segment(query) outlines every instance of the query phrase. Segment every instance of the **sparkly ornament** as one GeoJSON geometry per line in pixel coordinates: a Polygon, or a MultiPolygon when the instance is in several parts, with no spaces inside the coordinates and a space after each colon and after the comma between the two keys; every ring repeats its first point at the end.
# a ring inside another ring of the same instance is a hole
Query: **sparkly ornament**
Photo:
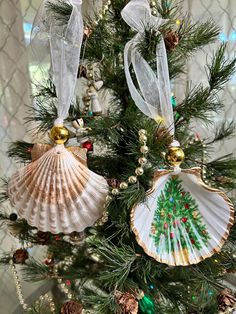
{"type": "Polygon", "coordinates": [[[36,227],[41,231],[46,232],[48,231],[55,234],[62,232],[68,234],[74,231],[82,232],[86,227],[93,225],[102,215],[106,197],[108,193],[108,186],[106,180],[102,177],[89,170],[84,159],[84,150],[80,148],[66,148],[62,145],[57,145],[51,149],[51,145],[36,144],[32,151],[32,157],[34,161],[15,173],[11,179],[8,186],[8,192],[11,203],[18,211],[19,216],[26,219],[29,224],[36,227]]]}
{"type": "Polygon", "coordinates": [[[92,152],[93,150],[93,143],[91,141],[87,141],[83,143],[82,142],[82,146],[85,150],[86,148],[88,152],[92,152]]]}
{"type": "Polygon", "coordinates": [[[228,236],[230,227],[232,226],[234,218],[233,205],[224,193],[205,185],[201,179],[201,168],[194,168],[192,169],[182,170],[178,175],[175,171],[169,170],[156,171],[153,187],[148,193],[145,201],[135,206],[131,213],[131,221],[132,229],[136,236],[138,242],[143,248],[146,253],[154,258],[158,261],[172,266],[179,265],[186,265],[195,264],[212,255],[220,250],[228,236]]]}
{"type": "Polygon", "coordinates": [[[19,249],[15,251],[13,255],[13,262],[16,264],[25,264],[25,262],[29,257],[28,251],[25,249],[19,249]]]}
{"type": "Polygon", "coordinates": [[[116,291],[115,296],[118,304],[119,304],[122,309],[122,313],[125,314],[137,314],[138,312],[138,302],[135,296],[130,293],[126,292],[122,293],[123,292],[116,291]]]}
{"type": "Polygon", "coordinates": [[[51,129],[50,133],[50,137],[54,143],[59,145],[63,144],[68,141],[69,137],[69,130],[63,126],[55,126],[51,129]]]}
{"type": "Polygon", "coordinates": [[[67,301],[62,307],[60,313],[63,314],[82,314],[83,312],[83,307],[81,303],[75,300],[69,300],[71,301],[67,301]]]}

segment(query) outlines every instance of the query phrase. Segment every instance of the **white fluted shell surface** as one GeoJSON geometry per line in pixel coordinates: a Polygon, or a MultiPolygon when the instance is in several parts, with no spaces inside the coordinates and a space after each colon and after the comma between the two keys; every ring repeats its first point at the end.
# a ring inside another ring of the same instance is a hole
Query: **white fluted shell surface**
{"type": "Polygon", "coordinates": [[[148,194],[145,201],[137,205],[132,209],[131,216],[131,221],[132,229],[135,234],[139,245],[143,247],[144,251],[158,261],[172,266],[196,264],[220,250],[228,236],[230,228],[234,220],[234,214],[233,205],[224,193],[219,190],[211,188],[202,182],[199,167],[187,170],[183,170],[177,175],[171,171],[157,171],[152,189],[148,194]]]}
{"type": "MultiPolygon", "coordinates": [[[[81,232],[87,227],[93,225],[102,215],[106,197],[108,193],[108,186],[106,180],[88,169],[85,162],[80,156],[76,156],[62,145],[58,145],[50,149],[40,146],[44,154],[39,158],[17,171],[12,177],[8,186],[8,192],[11,203],[17,210],[20,217],[25,218],[30,225],[35,227],[44,232],[49,231],[55,234],[62,232],[68,234],[74,231],[81,232]]],[[[36,157],[37,153],[34,152],[36,157]]]]}

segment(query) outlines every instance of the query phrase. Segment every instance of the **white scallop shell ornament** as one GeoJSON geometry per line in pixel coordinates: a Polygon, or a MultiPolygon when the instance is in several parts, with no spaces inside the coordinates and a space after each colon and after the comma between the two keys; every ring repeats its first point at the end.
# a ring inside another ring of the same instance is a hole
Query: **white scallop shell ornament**
{"type": "Polygon", "coordinates": [[[196,264],[212,255],[220,250],[228,236],[230,228],[234,220],[234,214],[233,205],[224,193],[219,190],[211,188],[201,180],[201,168],[191,168],[193,169],[183,170],[177,174],[171,170],[157,171],[155,175],[154,184],[145,201],[135,206],[132,211],[131,216],[132,229],[135,234],[139,244],[149,256],[151,256],[159,262],[167,264],[172,266],[196,264]]]}
{"type": "Polygon", "coordinates": [[[106,180],[102,177],[89,170],[87,166],[83,149],[69,148],[65,148],[64,145],[57,145],[52,148],[48,145],[36,144],[32,152],[32,159],[35,160],[18,171],[12,176],[8,186],[8,193],[11,203],[17,210],[20,217],[26,219],[29,224],[44,232],[48,231],[54,234],[61,233],[68,234],[74,231],[81,232],[87,227],[92,225],[103,215],[103,209],[108,191],[108,186],[106,180]]]}

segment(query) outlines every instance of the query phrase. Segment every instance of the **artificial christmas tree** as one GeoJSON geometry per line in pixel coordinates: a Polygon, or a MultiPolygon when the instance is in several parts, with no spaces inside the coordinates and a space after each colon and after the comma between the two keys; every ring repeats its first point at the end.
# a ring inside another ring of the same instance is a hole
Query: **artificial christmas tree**
{"type": "MultiPolygon", "coordinates": [[[[84,218],[83,208],[91,207],[99,213],[82,233],[63,234],[64,228],[56,229],[58,221],[50,236],[39,233],[38,225],[31,226],[18,215],[16,220],[2,212],[0,218],[12,228],[19,230],[15,236],[19,238],[23,249],[33,245],[48,246],[48,253],[36,261],[31,252],[21,269],[24,273],[24,279],[31,281],[49,280],[59,287],[65,298],[46,295],[34,304],[27,305],[23,296],[12,253],[6,254],[1,259],[2,265],[9,263],[15,277],[19,299],[26,313],[56,313],[73,311],[78,308],[86,313],[108,314],[135,311],[142,313],[176,314],[181,313],[218,313],[217,294],[224,289],[223,273],[235,268],[234,242],[236,237],[234,226],[222,251],[194,266],[171,267],[152,258],[138,245],[130,225],[130,212],[138,204],[146,203],[147,197],[146,192],[152,187],[154,175],[158,169],[170,169],[164,156],[173,140],[174,133],[186,154],[181,168],[200,166],[203,171],[203,178],[210,184],[229,192],[235,188],[236,162],[232,154],[214,160],[205,158],[206,153],[210,154],[214,144],[231,137],[235,131],[233,123],[225,122],[217,126],[211,140],[197,136],[189,126],[194,119],[200,121],[197,131],[201,130],[203,124],[212,121],[213,114],[219,113],[223,106],[217,95],[234,73],[236,60],[225,60],[226,45],[220,46],[207,66],[208,72],[208,86],[198,85],[176,100],[163,93],[170,80],[162,84],[160,72],[161,59],[165,61],[165,72],[174,83],[184,71],[187,58],[207,44],[217,41],[219,30],[212,21],[194,22],[186,15],[181,15],[180,5],[177,1],[114,0],[103,2],[103,8],[94,21],[84,17],[84,29],[80,67],[81,71],[65,62],[79,80],[85,82],[85,92],[81,91],[82,97],[76,100],[71,95],[68,114],[64,112],[64,123],[67,129],[64,153],[73,159],[80,174],[89,169],[98,174],[102,183],[106,179],[110,187],[110,193],[106,199],[105,210],[101,218],[103,209],[96,201],[96,191],[87,190],[89,195],[78,213],[84,218]],[[144,5],[149,14],[144,24],[138,19],[135,31],[124,20],[124,9],[128,3],[144,5]],[[133,99],[137,96],[150,104],[148,113],[138,109],[133,99]],[[99,109],[103,102],[98,101],[103,89],[109,92],[109,103],[104,104],[108,110],[99,109]],[[138,88],[140,82],[148,78],[147,89],[138,88]],[[162,52],[167,50],[168,65],[163,54],[159,55],[160,46],[162,52]],[[70,145],[77,146],[77,155],[72,152],[70,145]],[[147,68],[152,76],[145,77],[147,68]],[[166,117],[165,113],[171,113],[175,115],[166,117]],[[94,94],[88,96],[88,90],[94,94]],[[160,112],[160,94],[162,99],[160,112]],[[166,65],[170,68],[167,74],[166,65]],[[129,76],[128,86],[126,80],[129,76]]],[[[172,177],[154,207],[156,212],[152,219],[153,233],[144,225],[145,234],[155,242],[166,230],[166,226],[176,222],[172,220],[175,209],[181,223],[188,228],[193,247],[198,250],[208,239],[211,234],[206,227],[196,198],[177,178],[172,177]],[[165,204],[168,207],[163,216],[160,207],[165,204]],[[194,236],[193,229],[197,230],[199,237],[194,236]],[[176,198],[173,204],[170,193],[176,198]]],[[[40,133],[45,133],[46,151],[39,153],[44,156],[53,148],[47,136],[58,116],[58,103],[73,87],[65,84],[58,96],[58,83],[53,72],[37,88],[34,98],[34,106],[30,109],[27,120],[36,122],[40,133]]],[[[80,5],[82,1],[68,0],[52,1],[44,1],[46,8],[43,21],[48,28],[53,19],[61,33],[62,45],[68,39],[63,32],[68,26],[75,5],[80,5]]],[[[26,164],[27,169],[39,161],[38,151],[44,144],[18,141],[10,146],[9,156],[26,164]]],[[[57,210],[66,206],[70,214],[70,206],[78,206],[78,190],[71,191],[72,203],[67,202],[68,198],[64,198],[65,187],[73,174],[68,171],[59,171],[50,173],[51,182],[63,179],[62,190],[55,189],[54,198],[57,210]],[[63,195],[59,202],[58,195],[63,195]]],[[[8,182],[5,182],[1,196],[2,201],[21,196],[16,190],[10,196],[8,182]]],[[[50,205],[53,195],[43,189],[44,200],[50,200],[46,216],[50,214],[51,221],[55,226],[55,216],[50,205]]],[[[78,222],[71,219],[66,229],[74,232],[68,226],[76,227],[81,221],[85,226],[83,218],[78,222]]],[[[28,207],[27,198],[22,208],[18,203],[16,210],[23,212],[28,207]]],[[[37,213],[45,206],[40,201],[33,209],[37,213]]],[[[219,211],[216,219],[227,221],[224,214],[219,211]]],[[[185,248],[186,242],[182,235],[179,242],[185,248]]],[[[170,248],[173,247],[175,233],[170,238],[170,248]]],[[[30,193],[26,185],[21,194],[30,193]]],[[[45,168],[46,163],[41,160],[40,165],[45,168]]],[[[42,225],[45,217],[41,215],[42,225]]],[[[41,36],[48,40],[50,36],[41,36]]],[[[58,140],[53,134],[54,141],[58,140]]]]}

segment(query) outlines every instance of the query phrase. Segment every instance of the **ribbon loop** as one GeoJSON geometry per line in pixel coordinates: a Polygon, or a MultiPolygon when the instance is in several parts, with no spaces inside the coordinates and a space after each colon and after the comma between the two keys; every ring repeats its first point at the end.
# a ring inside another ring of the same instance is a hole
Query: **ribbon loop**
{"type": "Polygon", "coordinates": [[[83,37],[83,20],[81,10],[82,0],[65,0],[72,8],[68,22],[64,25],[59,21],[58,21],[54,15],[48,13],[48,0],[44,0],[34,22],[33,32],[36,33],[37,45],[41,44],[45,47],[49,47],[50,49],[53,82],[56,88],[56,92],[58,100],[56,125],[60,124],[61,125],[68,114],[69,108],[73,98],[76,83],[77,75],[80,59],[80,54],[83,37]]]}
{"type": "Polygon", "coordinates": [[[154,72],[148,63],[139,52],[137,46],[137,42],[141,40],[145,29],[153,29],[159,33],[159,27],[166,21],[161,18],[153,16],[147,0],[131,0],[122,11],[121,16],[131,28],[138,32],[125,46],[124,55],[124,64],[127,83],[132,97],[137,107],[147,116],[157,121],[161,116],[163,119],[163,123],[168,129],[171,135],[174,135],[174,123],[173,110],[171,102],[171,92],[167,56],[165,45],[164,41],[162,37],[156,48],[156,55],[157,73],[154,72]],[[139,89],[137,89],[132,79],[129,67],[132,65],[138,84],[139,89]]]}

